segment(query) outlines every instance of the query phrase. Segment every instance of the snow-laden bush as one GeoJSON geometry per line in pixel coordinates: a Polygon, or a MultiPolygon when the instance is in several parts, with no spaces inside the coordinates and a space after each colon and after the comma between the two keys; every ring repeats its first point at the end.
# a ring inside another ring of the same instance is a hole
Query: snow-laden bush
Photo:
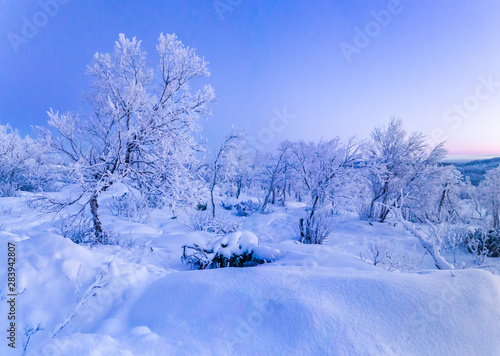
{"type": "Polygon", "coordinates": [[[136,194],[129,192],[125,192],[118,196],[113,196],[110,206],[111,211],[114,216],[129,218],[135,221],[143,222],[147,219],[149,212],[149,206],[147,200],[140,196],[140,193],[136,194]]]}
{"type": "Polygon", "coordinates": [[[73,216],[62,219],[61,222],[60,228],[62,236],[63,236],[78,244],[89,244],[93,243],[93,233],[91,221],[82,215],[76,215],[78,216],[73,216]]]}
{"type": "Polygon", "coordinates": [[[196,207],[196,210],[199,211],[203,211],[207,210],[207,203],[198,203],[196,207]]]}
{"type": "MultiPolygon", "coordinates": [[[[267,215],[273,213],[275,211],[273,207],[269,205],[266,206],[260,209],[260,213],[264,215],[267,215]]],[[[260,202],[259,203],[260,205],[260,202]]]]}
{"type": "Polygon", "coordinates": [[[468,237],[470,233],[468,225],[462,224],[452,224],[444,223],[440,228],[442,239],[442,248],[447,251],[456,251],[459,247],[463,247],[466,242],[468,237]]]}
{"type": "Polygon", "coordinates": [[[477,228],[474,232],[470,232],[466,240],[466,248],[468,252],[474,255],[475,262],[479,264],[483,262],[485,257],[499,257],[500,251],[500,232],[497,230],[491,230],[487,232],[477,228]]]}
{"type": "Polygon", "coordinates": [[[309,214],[304,218],[300,218],[297,233],[299,237],[299,242],[306,244],[321,244],[327,241],[332,234],[333,230],[332,217],[328,212],[324,211],[318,211],[313,214],[309,214]]]}
{"type": "Polygon", "coordinates": [[[219,218],[213,218],[212,215],[207,213],[207,211],[197,211],[188,215],[188,221],[187,225],[191,227],[196,231],[205,231],[210,233],[219,234],[224,234],[234,232],[238,230],[240,224],[232,220],[228,220],[219,218]]]}
{"type": "Polygon", "coordinates": [[[260,209],[260,203],[252,200],[248,200],[246,201],[242,201],[235,205],[235,207],[237,211],[237,215],[240,216],[249,216],[260,209]]]}
{"type": "Polygon", "coordinates": [[[218,237],[203,247],[196,244],[192,246],[183,245],[183,254],[181,258],[182,262],[188,265],[193,269],[208,269],[228,267],[247,267],[273,261],[280,257],[281,253],[277,250],[266,246],[259,245],[259,241],[256,235],[247,231],[238,231],[218,237]]]}
{"type": "Polygon", "coordinates": [[[370,242],[365,239],[364,242],[365,249],[369,257],[371,263],[375,266],[380,265],[387,255],[388,245],[388,240],[382,240],[370,242]]]}
{"type": "Polygon", "coordinates": [[[367,221],[371,220],[371,209],[370,204],[365,204],[367,203],[363,204],[360,204],[356,209],[356,211],[361,221],[362,220],[367,221]]]}
{"type": "Polygon", "coordinates": [[[369,259],[361,258],[369,263],[391,271],[410,272],[416,269],[423,259],[416,251],[416,246],[414,245],[412,250],[408,251],[398,246],[389,248],[389,241],[385,240],[370,242],[365,239],[364,241],[365,249],[369,259]]]}

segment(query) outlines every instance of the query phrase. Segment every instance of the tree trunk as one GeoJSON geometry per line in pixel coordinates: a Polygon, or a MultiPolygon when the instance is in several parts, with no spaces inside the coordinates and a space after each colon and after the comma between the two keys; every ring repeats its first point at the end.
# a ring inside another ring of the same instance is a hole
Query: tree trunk
{"type": "Polygon", "coordinates": [[[274,177],[270,184],[270,186],[267,193],[265,197],[261,208],[261,212],[264,212],[266,207],[269,202],[269,199],[273,190],[274,190],[274,177]]]}
{"type": "Polygon", "coordinates": [[[215,209],[214,196],[214,192],[215,184],[213,184],[210,191],[211,198],[212,212],[212,217],[215,218],[215,209]]]}
{"type": "Polygon", "coordinates": [[[442,209],[444,205],[445,200],[447,193],[447,189],[444,189],[442,193],[440,201],[438,207],[438,213],[437,211],[439,221],[441,221],[442,209]]]}
{"type": "Polygon", "coordinates": [[[309,220],[312,220],[313,216],[315,212],[316,206],[319,200],[319,196],[317,195],[316,195],[313,201],[312,207],[311,208],[311,212],[309,216],[309,220]]]}
{"type": "Polygon", "coordinates": [[[282,195],[282,205],[285,206],[286,204],[286,186],[287,188],[286,179],[283,186],[282,195]]]}
{"type": "Polygon", "coordinates": [[[498,205],[494,202],[493,203],[493,228],[496,229],[500,226],[500,218],[499,209],[498,205]]]}
{"type": "Polygon", "coordinates": [[[241,193],[242,185],[242,181],[240,180],[237,181],[237,186],[236,199],[239,199],[239,197],[241,193]]]}
{"type": "Polygon", "coordinates": [[[383,207],[380,215],[379,222],[382,223],[384,222],[388,215],[390,211],[388,208],[384,207],[383,207]]]}
{"type": "Polygon", "coordinates": [[[101,244],[107,243],[106,238],[104,232],[103,233],[102,223],[100,219],[99,209],[98,202],[98,193],[96,192],[95,191],[90,201],[90,206],[91,212],[93,219],[95,238],[95,242],[101,244]]]}

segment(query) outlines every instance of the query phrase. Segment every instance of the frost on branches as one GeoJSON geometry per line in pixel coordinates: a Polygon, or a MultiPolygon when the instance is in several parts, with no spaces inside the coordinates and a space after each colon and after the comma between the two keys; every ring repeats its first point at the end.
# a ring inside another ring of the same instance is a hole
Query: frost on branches
{"type": "MultiPolygon", "coordinates": [[[[424,201],[422,193],[429,194],[428,187],[432,186],[440,190],[432,194],[437,200],[440,195],[450,194],[447,198],[451,196],[451,185],[441,183],[449,176],[453,176],[453,173],[447,172],[437,164],[444,158],[446,151],[441,143],[430,150],[425,142],[425,136],[419,132],[408,134],[404,129],[401,120],[393,118],[387,127],[377,127],[373,131],[365,153],[365,176],[371,191],[371,199],[369,203],[368,214],[369,218],[382,222],[387,218],[391,206],[400,206],[401,193],[403,189],[408,195],[406,200],[408,207],[415,208],[419,207],[419,203],[424,201]]],[[[439,216],[444,213],[443,206],[447,203],[454,204],[450,199],[442,199],[441,206],[437,208],[439,216]]],[[[428,210],[427,216],[419,218],[423,220],[430,218],[428,210]]],[[[453,177],[449,183],[457,182],[453,177]]]]}
{"type": "Polygon", "coordinates": [[[51,169],[47,164],[46,149],[42,141],[32,139],[29,137],[21,138],[17,131],[12,129],[9,124],[0,126],[0,196],[11,196],[15,194],[16,190],[31,191],[41,190],[50,186],[52,177],[50,173],[51,169]]]}
{"type": "MultiPolygon", "coordinates": [[[[214,191],[217,185],[222,182],[227,181],[232,177],[238,176],[237,167],[238,169],[238,159],[242,156],[241,152],[242,152],[241,148],[246,139],[243,133],[234,130],[224,138],[219,149],[216,154],[214,161],[211,167],[210,195],[212,211],[212,217],[215,218],[216,212],[214,196],[214,191]]],[[[238,197],[241,190],[241,185],[238,185],[238,197]]]]}
{"type": "MultiPolygon", "coordinates": [[[[170,204],[187,199],[197,161],[193,154],[199,149],[191,134],[199,129],[196,123],[199,117],[207,117],[212,114],[207,104],[214,102],[214,92],[208,85],[193,93],[189,85],[193,80],[210,75],[205,61],[196,55],[194,49],[185,46],[173,35],[160,35],[157,47],[159,62],[156,68],[149,68],[145,53],[141,48],[141,42],[135,38],[129,39],[121,33],[112,53],[96,53],[93,61],[87,68],[87,75],[93,78],[93,91],[85,97],[91,110],[81,114],[70,112],[63,114],[49,110],[49,124],[58,131],[59,136],[53,137],[46,131],[53,149],[66,155],[73,163],[73,177],[83,190],[77,201],[90,207],[95,235],[95,243],[106,243],[106,235],[103,230],[99,209],[99,197],[115,183],[121,182],[140,191],[154,202],[165,201],[170,204]]],[[[75,202],[62,203],[67,205],[75,202]]]]}

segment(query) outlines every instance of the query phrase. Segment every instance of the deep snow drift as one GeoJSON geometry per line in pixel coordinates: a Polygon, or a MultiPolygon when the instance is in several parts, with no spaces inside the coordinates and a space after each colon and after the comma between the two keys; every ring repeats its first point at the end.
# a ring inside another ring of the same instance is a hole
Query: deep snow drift
{"type": "MultiPolygon", "coordinates": [[[[463,251],[455,256],[455,271],[438,271],[415,239],[398,226],[389,223],[372,225],[354,218],[339,218],[332,238],[324,245],[300,245],[293,236],[293,226],[304,206],[296,202],[267,215],[256,213],[242,220],[241,229],[251,231],[260,238],[259,244],[281,252],[279,260],[254,267],[192,271],[181,263],[182,246],[188,244],[205,244],[218,238],[206,232],[195,232],[180,221],[168,219],[166,212],[154,211],[145,224],[106,215],[107,227],[119,238],[120,244],[93,247],[78,245],[60,235],[60,221],[25,206],[26,194],[20,198],[0,198],[0,238],[2,249],[0,263],[6,267],[7,241],[14,242],[17,248],[17,343],[15,352],[8,348],[5,336],[0,346],[0,354],[27,355],[251,355],[259,354],[280,355],[497,355],[500,348],[500,277],[478,268],[460,269],[463,261],[469,267],[474,267],[469,256],[463,251]],[[387,241],[391,248],[413,255],[418,268],[410,273],[393,272],[368,264],[364,239],[368,241],[387,241]]],[[[6,296],[7,271],[3,267],[0,271],[1,284],[0,325],[6,335],[8,306],[6,296]]],[[[221,209],[221,213],[238,220],[232,213],[221,209]]]]}

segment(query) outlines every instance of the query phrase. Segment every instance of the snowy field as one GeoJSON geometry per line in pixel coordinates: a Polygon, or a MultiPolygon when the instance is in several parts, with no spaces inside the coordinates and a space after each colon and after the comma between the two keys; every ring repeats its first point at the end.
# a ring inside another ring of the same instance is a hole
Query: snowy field
{"type": "MultiPolygon", "coordinates": [[[[36,138],[22,137],[17,129],[0,122],[0,327],[3,331],[0,356],[7,355],[398,355],[500,355],[500,168],[496,159],[461,166],[442,163],[448,153],[444,142],[433,142],[420,131],[407,132],[402,118],[392,117],[386,125],[376,125],[368,137],[340,137],[338,127],[325,128],[315,142],[275,140],[273,130],[280,131],[296,116],[286,109],[274,110],[265,141],[233,126],[223,135],[218,124],[210,128],[223,136],[208,141],[200,125],[212,116],[216,98],[214,88],[205,81],[211,76],[206,60],[172,34],[159,33],[155,53],[143,48],[141,40],[119,34],[112,52],[95,54],[85,72],[93,84],[84,96],[86,110],[59,112],[68,105],[56,102],[47,104],[48,123],[35,128],[36,138]]],[[[240,88],[241,83],[226,88],[240,88]]]]}
{"type": "MultiPolygon", "coordinates": [[[[439,271],[416,239],[391,219],[384,223],[370,223],[355,216],[342,215],[335,219],[334,235],[322,245],[299,244],[292,228],[305,207],[303,203],[288,203],[268,214],[255,213],[242,219],[234,211],[218,210],[227,218],[240,222],[240,230],[253,232],[259,239],[259,244],[278,251],[275,261],[254,267],[192,270],[181,262],[182,245],[205,244],[217,238],[214,234],[197,231],[190,227],[187,218],[170,219],[167,211],[155,210],[141,222],[114,216],[104,203],[102,212],[107,230],[117,239],[110,245],[79,245],[61,235],[61,220],[27,205],[34,195],[22,192],[18,197],[0,198],[1,264],[7,266],[7,242],[16,244],[17,296],[16,306],[17,342],[16,353],[7,347],[4,336],[0,348],[0,355],[369,355],[497,355],[500,348],[500,276],[492,274],[496,258],[487,259],[479,267],[465,250],[442,253],[455,266],[455,270],[439,271]],[[374,266],[367,246],[378,242],[390,252],[393,262],[374,266]]],[[[8,271],[3,267],[0,271],[1,287],[1,327],[5,334],[9,306],[4,289],[8,271]]]]}

